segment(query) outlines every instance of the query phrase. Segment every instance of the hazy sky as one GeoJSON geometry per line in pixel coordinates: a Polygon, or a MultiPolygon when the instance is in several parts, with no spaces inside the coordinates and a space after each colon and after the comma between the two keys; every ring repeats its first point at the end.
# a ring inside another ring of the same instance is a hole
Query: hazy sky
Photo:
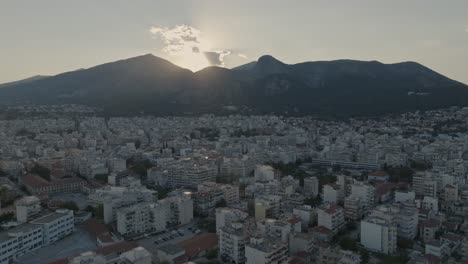
{"type": "Polygon", "coordinates": [[[148,53],[163,57],[181,66],[195,70],[213,64],[230,67],[255,60],[261,55],[270,54],[287,63],[294,63],[304,61],[342,59],[377,60],[387,63],[412,60],[419,62],[454,79],[468,83],[468,0],[347,0],[337,1],[291,0],[188,0],[184,1],[134,0],[0,0],[0,83],[19,79],[39,74],[49,75],[148,53]]]}

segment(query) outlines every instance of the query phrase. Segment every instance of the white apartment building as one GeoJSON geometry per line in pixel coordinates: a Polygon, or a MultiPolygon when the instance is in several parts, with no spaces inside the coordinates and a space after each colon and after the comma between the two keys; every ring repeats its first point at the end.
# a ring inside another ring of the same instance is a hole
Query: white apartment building
{"type": "Polygon", "coordinates": [[[395,193],[395,202],[405,202],[409,201],[413,202],[415,200],[416,196],[415,192],[414,191],[402,190],[396,190],[395,193]]]}
{"type": "Polygon", "coordinates": [[[363,209],[361,200],[359,197],[349,196],[347,197],[346,197],[344,202],[345,218],[354,221],[360,220],[362,218],[363,214],[363,209]]]}
{"type": "Polygon", "coordinates": [[[245,246],[245,250],[246,264],[286,264],[288,261],[288,248],[287,244],[282,242],[275,239],[260,237],[253,237],[250,239],[250,243],[245,246]]]}
{"type": "Polygon", "coordinates": [[[267,195],[256,198],[255,199],[255,219],[258,220],[262,220],[268,218],[278,218],[280,214],[281,208],[281,198],[280,196],[272,195],[267,195]]]}
{"type": "Polygon", "coordinates": [[[123,208],[117,210],[117,230],[120,234],[125,235],[134,235],[152,232],[157,232],[165,230],[166,226],[166,210],[164,206],[160,204],[152,203],[142,203],[123,208]]]}
{"type": "Polygon", "coordinates": [[[216,211],[216,230],[219,235],[221,229],[225,226],[230,226],[232,223],[242,221],[248,218],[248,213],[245,212],[238,209],[237,209],[225,207],[221,208],[217,208],[216,211]]]}
{"type": "Polygon", "coordinates": [[[436,197],[438,188],[438,187],[436,179],[435,181],[432,174],[428,172],[419,172],[414,175],[413,176],[413,188],[416,194],[417,195],[421,196],[425,196],[436,197]]]}
{"type": "Polygon", "coordinates": [[[39,218],[32,221],[29,223],[41,226],[43,234],[43,247],[57,241],[74,232],[74,214],[72,210],[60,209],[55,212],[39,218]]]}
{"type": "Polygon", "coordinates": [[[35,216],[40,213],[42,208],[41,209],[40,199],[35,196],[26,196],[19,200],[15,203],[16,207],[16,217],[17,221],[21,223],[25,223],[29,221],[35,216]]]}
{"type": "Polygon", "coordinates": [[[425,196],[422,201],[422,208],[426,209],[424,210],[429,210],[437,213],[439,210],[438,199],[433,197],[427,196],[425,196]]]}
{"type": "Polygon", "coordinates": [[[244,264],[246,260],[245,249],[246,244],[249,242],[250,233],[247,224],[237,223],[232,223],[229,225],[227,225],[221,228],[219,234],[219,249],[221,258],[227,259],[229,263],[244,264]]]}
{"type": "Polygon", "coordinates": [[[386,219],[393,222],[397,225],[397,236],[401,238],[411,240],[415,239],[418,233],[419,212],[414,203],[410,202],[405,203],[395,203],[391,205],[382,205],[377,207],[371,212],[371,216],[373,216],[386,219]]]}
{"type": "Polygon", "coordinates": [[[326,204],[318,208],[317,212],[318,218],[318,226],[322,226],[328,229],[334,234],[336,234],[344,227],[345,223],[345,219],[344,212],[343,208],[342,208],[335,204],[326,204]]]}
{"type": "Polygon", "coordinates": [[[187,162],[187,164],[178,164],[169,170],[170,174],[168,178],[168,184],[173,187],[178,187],[191,188],[195,189],[200,184],[204,182],[215,182],[217,173],[217,169],[215,165],[207,165],[195,164],[191,162],[187,162]]]}
{"type": "Polygon", "coordinates": [[[397,227],[396,223],[388,220],[388,219],[371,216],[365,220],[361,220],[361,242],[362,246],[371,251],[386,254],[392,254],[396,252],[397,244],[397,227]]]}
{"type": "Polygon", "coordinates": [[[289,234],[292,232],[292,227],[290,223],[282,221],[271,219],[265,219],[265,220],[257,222],[257,226],[258,230],[264,237],[268,237],[280,240],[284,243],[288,243],[289,234]]]}
{"type": "Polygon", "coordinates": [[[351,185],[351,196],[356,197],[360,199],[362,205],[363,213],[365,213],[372,209],[375,203],[375,188],[372,186],[368,184],[361,182],[357,182],[351,185]]]}
{"type": "Polygon", "coordinates": [[[197,187],[198,192],[207,192],[215,190],[221,190],[224,194],[224,200],[226,201],[227,205],[231,205],[235,204],[239,202],[239,190],[238,186],[234,186],[229,184],[220,184],[213,182],[204,182],[200,184],[197,187]]]}
{"type": "Polygon", "coordinates": [[[317,177],[308,177],[304,179],[304,185],[303,192],[305,196],[310,197],[316,197],[319,193],[319,182],[317,177]]]}
{"type": "Polygon", "coordinates": [[[88,195],[88,200],[91,205],[97,206],[101,205],[103,208],[103,213],[104,223],[108,224],[116,220],[116,213],[117,209],[139,203],[146,202],[155,202],[157,198],[154,194],[156,194],[156,191],[150,190],[144,187],[130,188],[126,187],[106,186],[106,187],[96,190],[92,193],[88,195]]]}
{"type": "Polygon", "coordinates": [[[303,228],[307,228],[307,227],[315,222],[315,221],[317,217],[317,212],[316,208],[314,208],[308,205],[303,205],[293,209],[293,215],[297,216],[301,219],[302,225],[303,228]]]}
{"type": "Polygon", "coordinates": [[[190,223],[193,219],[193,215],[194,209],[193,201],[189,195],[183,195],[185,196],[168,197],[164,199],[159,201],[159,204],[163,205],[166,209],[167,221],[174,225],[182,225],[190,223]]]}
{"type": "Polygon", "coordinates": [[[343,195],[342,191],[339,185],[335,184],[327,184],[323,186],[323,202],[326,203],[337,203],[343,199],[344,198],[343,195]]]}
{"type": "Polygon", "coordinates": [[[24,224],[19,226],[12,229],[6,230],[0,232],[0,263],[3,264],[11,263],[20,256],[32,251],[35,251],[43,246],[43,234],[41,226],[36,225],[32,224],[24,224]]]}

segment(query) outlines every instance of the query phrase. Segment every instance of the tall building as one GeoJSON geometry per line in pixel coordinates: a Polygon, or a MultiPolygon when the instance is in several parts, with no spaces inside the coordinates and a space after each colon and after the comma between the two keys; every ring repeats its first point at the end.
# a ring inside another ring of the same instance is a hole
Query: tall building
{"type": "Polygon", "coordinates": [[[249,241],[250,235],[253,230],[249,229],[249,223],[243,223],[235,222],[220,228],[219,237],[219,249],[221,258],[226,261],[225,263],[243,264],[246,262],[245,247],[249,241]]]}
{"type": "Polygon", "coordinates": [[[370,217],[361,221],[361,242],[362,246],[371,251],[386,254],[392,254],[396,252],[397,244],[397,227],[396,223],[388,219],[382,218],[375,216],[370,217]]]}
{"type": "Polygon", "coordinates": [[[363,211],[361,199],[359,197],[349,196],[345,198],[344,206],[345,212],[345,218],[352,221],[356,221],[361,219],[363,215],[363,211]]]}

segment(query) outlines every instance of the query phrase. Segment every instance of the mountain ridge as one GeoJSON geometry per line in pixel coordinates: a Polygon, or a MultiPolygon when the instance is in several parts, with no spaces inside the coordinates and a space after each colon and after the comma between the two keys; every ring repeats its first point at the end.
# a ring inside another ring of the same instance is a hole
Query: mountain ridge
{"type": "Polygon", "coordinates": [[[158,115],[200,114],[207,113],[224,113],[225,106],[236,106],[242,114],[263,114],[268,113],[302,115],[333,116],[351,116],[398,112],[401,111],[430,109],[455,105],[468,105],[468,86],[448,78],[416,62],[406,62],[387,64],[376,61],[343,60],[304,62],[293,64],[286,64],[269,55],[262,56],[258,60],[230,69],[213,66],[194,72],[175,65],[169,61],[150,54],[115,61],[76,71],[68,72],[30,82],[13,84],[0,89],[0,104],[23,104],[28,103],[41,104],[78,103],[101,107],[110,112],[121,113],[142,111],[158,115]]]}

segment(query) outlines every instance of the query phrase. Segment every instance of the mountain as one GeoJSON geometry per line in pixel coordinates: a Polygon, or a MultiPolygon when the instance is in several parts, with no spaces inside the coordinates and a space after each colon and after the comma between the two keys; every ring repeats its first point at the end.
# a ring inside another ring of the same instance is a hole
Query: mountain
{"type": "Polygon", "coordinates": [[[101,107],[108,112],[118,114],[146,112],[158,115],[171,115],[213,113],[218,114],[229,113],[236,108],[238,113],[261,114],[270,113],[300,115],[314,115],[322,117],[344,117],[366,115],[375,115],[412,110],[423,110],[456,105],[463,106],[468,105],[468,86],[439,74],[424,66],[414,62],[405,62],[393,64],[385,64],[375,61],[364,61],[344,60],[307,62],[295,64],[286,64],[268,55],[261,57],[256,61],[231,69],[216,67],[209,67],[197,72],[192,72],[177,66],[166,60],[149,54],[46,78],[9,85],[0,89],[0,104],[22,104],[29,103],[46,104],[75,103],[101,107]]]}
{"type": "Polygon", "coordinates": [[[25,79],[20,80],[7,83],[0,84],[0,88],[7,87],[7,86],[11,86],[19,84],[23,84],[31,82],[42,79],[49,77],[49,76],[36,75],[25,79]]]}

